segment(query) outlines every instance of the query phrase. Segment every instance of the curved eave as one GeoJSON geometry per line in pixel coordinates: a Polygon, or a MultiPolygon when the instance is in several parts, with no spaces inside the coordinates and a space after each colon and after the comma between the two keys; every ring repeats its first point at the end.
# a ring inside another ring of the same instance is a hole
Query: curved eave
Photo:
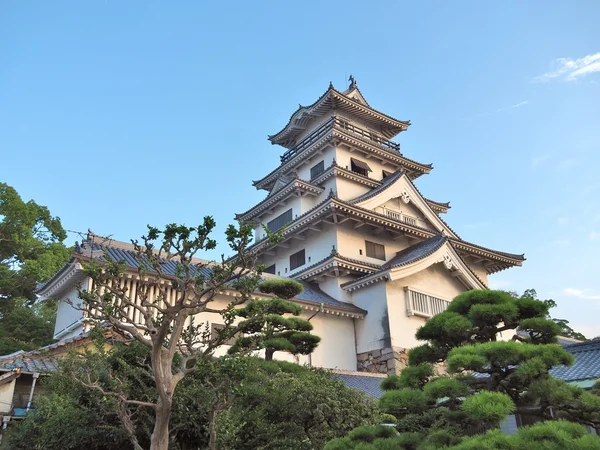
{"type": "Polygon", "coordinates": [[[378,111],[368,106],[349,98],[341,92],[337,90],[330,85],[329,89],[311,105],[307,106],[300,106],[291,116],[288,122],[284,128],[278,132],[268,137],[272,144],[276,144],[288,148],[294,145],[294,141],[296,136],[305,129],[309,122],[316,116],[320,116],[332,109],[342,110],[369,121],[381,124],[381,132],[386,138],[390,138],[407,129],[410,125],[410,121],[401,121],[378,111]]]}
{"type": "MultiPolygon", "coordinates": [[[[253,181],[252,185],[258,189],[263,189],[268,190],[278,178],[296,167],[305,159],[330,142],[334,139],[339,139],[343,142],[379,158],[392,163],[403,168],[409,173],[411,179],[415,179],[422,175],[430,173],[433,168],[433,164],[427,164],[421,163],[406,157],[396,152],[389,151],[368,143],[338,130],[334,129],[313,145],[281,165],[259,180],[253,181]]],[[[374,181],[380,183],[379,179],[374,181]]]]}
{"type": "Polygon", "coordinates": [[[313,195],[319,195],[323,192],[323,188],[306,181],[298,179],[293,179],[286,185],[277,192],[267,198],[246,212],[236,215],[236,219],[241,221],[246,222],[258,216],[272,208],[277,206],[279,203],[288,199],[294,195],[305,193],[309,193],[313,195]]]}
{"type": "MultiPolygon", "coordinates": [[[[282,242],[290,238],[293,234],[301,232],[314,222],[330,216],[334,213],[343,213],[353,217],[355,221],[365,221],[395,233],[402,234],[407,234],[414,237],[426,239],[434,236],[439,233],[417,226],[411,225],[391,219],[387,216],[348,203],[334,197],[329,197],[310,210],[306,212],[290,223],[283,232],[283,238],[282,242]]],[[[449,242],[456,250],[471,255],[490,261],[485,267],[489,274],[515,266],[521,266],[525,260],[524,255],[516,255],[492,250],[458,239],[450,237],[449,242]]],[[[248,250],[254,252],[260,252],[276,246],[266,239],[264,239],[252,245],[248,250]]]]}
{"type": "Polygon", "coordinates": [[[323,275],[325,273],[333,272],[337,276],[343,275],[343,272],[348,272],[354,274],[362,275],[375,272],[380,269],[380,265],[370,263],[343,256],[333,252],[331,255],[295,273],[291,276],[293,279],[306,280],[310,280],[323,275]]]}
{"type": "Polygon", "coordinates": [[[343,284],[340,286],[345,290],[350,292],[370,285],[382,281],[392,281],[405,278],[420,272],[433,265],[439,263],[443,263],[447,270],[458,276],[465,285],[467,287],[471,289],[484,289],[488,287],[485,284],[469,267],[457,252],[448,243],[447,239],[442,239],[437,245],[426,252],[399,264],[384,265],[381,270],[343,284]]]}
{"type": "Polygon", "coordinates": [[[83,269],[77,258],[71,256],[71,259],[60,269],[46,282],[39,288],[35,291],[41,298],[50,298],[53,296],[57,295],[70,285],[72,280],[78,281],[83,272],[83,269]]]}
{"type": "Polygon", "coordinates": [[[450,203],[451,202],[442,203],[444,202],[437,202],[427,198],[423,198],[427,203],[431,209],[438,213],[447,213],[450,208],[451,208],[450,203]]]}

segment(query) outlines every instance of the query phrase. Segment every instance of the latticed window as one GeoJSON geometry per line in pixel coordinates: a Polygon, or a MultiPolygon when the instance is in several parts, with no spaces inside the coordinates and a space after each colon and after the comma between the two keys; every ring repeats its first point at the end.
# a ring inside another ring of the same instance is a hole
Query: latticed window
{"type": "Polygon", "coordinates": [[[385,249],[384,245],[368,241],[365,241],[366,249],[366,256],[369,257],[378,259],[386,261],[385,253],[385,249]]]}
{"type": "Polygon", "coordinates": [[[292,221],[292,209],[290,209],[285,212],[267,223],[267,228],[272,232],[276,232],[288,223],[292,221]]]}
{"type": "Polygon", "coordinates": [[[303,248],[302,250],[298,252],[291,255],[290,256],[290,270],[293,270],[305,264],[305,251],[303,248]]]}
{"type": "Polygon", "coordinates": [[[319,163],[313,166],[310,170],[311,180],[315,178],[323,172],[324,172],[324,161],[320,161],[319,163]]]}
{"type": "Polygon", "coordinates": [[[263,273],[274,274],[276,273],[276,268],[275,264],[273,264],[267,267],[263,270],[263,273]]]}

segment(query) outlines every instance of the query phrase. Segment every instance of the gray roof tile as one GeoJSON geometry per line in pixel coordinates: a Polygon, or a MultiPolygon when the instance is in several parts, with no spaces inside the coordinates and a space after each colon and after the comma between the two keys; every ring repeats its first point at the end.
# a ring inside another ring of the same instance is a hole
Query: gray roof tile
{"type": "Polygon", "coordinates": [[[375,399],[379,399],[382,395],[384,391],[380,388],[380,384],[385,377],[384,376],[362,375],[354,373],[333,372],[332,375],[340,380],[349,387],[363,392],[368,396],[375,399]]]}
{"type": "Polygon", "coordinates": [[[396,256],[382,266],[382,269],[387,269],[401,266],[413,263],[428,256],[440,248],[448,239],[442,235],[436,235],[432,237],[411,246],[397,253],[396,256]]]}
{"type": "Polygon", "coordinates": [[[571,366],[558,366],[551,369],[550,374],[555,377],[566,381],[570,381],[600,378],[600,342],[595,340],[564,346],[563,348],[569,352],[575,357],[575,363],[571,366]]]}
{"type": "MultiPolygon", "coordinates": [[[[304,287],[304,291],[295,298],[318,305],[322,303],[327,306],[345,309],[352,312],[360,314],[366,314],[366,311],[349,303],[339,301],[324,292],[315,283],[301,282],[304,287]]],[[[124,261],[128,267],[135,269],[139,267],[139,259],[135,251],[103,244],[84,242],[80,248],[80,252],[84,255],[91,250],[99,250],[104,251],[106,255],[115,261],[124,261]]],[[[165,273],[171,274],[175,274],[177,269],[177,261],[168,261],[162,266],[165,273]]],[[[202,267],[201,270],[204,276],[208,277],[210,274],[210,267],[202,267]]],[[[273,275],[269,275],[264,278],[284,278],[273,275]]],[[[105,260],[104,255],[97,259],[105,260]]]]}

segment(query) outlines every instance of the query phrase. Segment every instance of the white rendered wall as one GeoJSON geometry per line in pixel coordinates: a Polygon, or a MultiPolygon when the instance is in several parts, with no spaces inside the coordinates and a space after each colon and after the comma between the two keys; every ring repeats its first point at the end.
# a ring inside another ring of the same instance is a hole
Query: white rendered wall
{"type": "Polygon", "coordinates": [[[330,167],[336,155],[336,151],[334,147],[328,146],[324,148],[321,154],[314,154],[308,159],[306,159],[301,167],[296,170],[298,178],[307,181],[311,181],[311,176],[310,169],[321,161],[324,161],[324,169],[330,167]]]}
{"type": "Polygon", "coordinates": [[[394,257],[398,251],[405,249],[408,245],[408,241],[405,237],[394,241],[389,233],[385,232],[378,234],[374,233],[373,229],[369,224],[356,229],[354,228],[355,222],[349,221],[337,227],[337,234],[338,250],[341,255],[362,261],[378,264],[384,264],[385,261],[366,256],[366,246],[365,241],[371,241],[385,246],[385,250],[386,262],[394,257]],[[362,255],[359,253],[362,249],[362,255]]]}
{"type": "Polygon", "coordinates": [[[397,347],[410,348],[424,344],[415,338],[416,330],[425,324],[425,319],[418,316],[407,316],[407,308],[405,286],[418,290],[439,298],[450,301],[460,294],[468,289],[444,267],[442,263],[437,263],[418,273],[402,279],[385,283],[386,288],[392,345],[397,347]]]}
{"type": "Polygon", "coordinates": [[[344,147],[337,147],[336,161],[339,166],[346,169],[351,170],[351,158],[365,162],[371,168],[371,172],[369,172],[369,178],[381,181],[383,178],[383,170],[393,173],[400,167],[390,163],[382,164],[381,159],[377,159],[376,157],[367,158],[364,153],[358,150],[353,152],[344,147]]]}
{"type": "MultiPolygon", "coordinates": [[[[83,316],[83,312],[70,304],[71,301],[75,305],[81,305],[81,301],[78,296],[77,288],[73,286],[59,296],[58,309],[55,323],[54,334],[55,336],[66,328],[78,321],[82,320],[83,316]]],[[[83,287],[87,286],[87,279],[82,282],[83,287]]],[[[72,336],[72,332],[67,335],[72,336]]],[[[80,328],[77,334],[81,332],[80,328]]],[[[61,335],[61,340],[64,339],[61,335]]]]}
{"type": "Polygon", "coordinates": [[[333,245],[337,245],[335,228],[322,226],[322,232],[312,232],[307,236],[305,240],[291,239],[285,242],[291,248],[285,248],[280,245],[275,249],[276,255],[262,254],[262,259],[261,263],[267,266],[274,264],[276,265],[276,274],[283,276],[288,277],[325,258],[331,254],[333,245]],[[299,267],[294,270],[290,270],[290,255],[303,249],[305,249],[305,264],[299,267]]]}
{"type": "Polygon", "coordinates": [[[0,414],[5,414],[10,412],[12,408],[14,392],[16,383],[16,379],[14,379],[7,384],[0,385],[0,414]]]}
{"type": "Polygon", "coordinates": [[[364,319],[355,322],[356,334],[356,353],[362,353],[367,351],[381,349],[390,345],[390,334],[388,317],[388,306],[386,298],[386,286],[385,282],[379,282],[352,292],[353,303],[357,306],[368,311],[364,319]]]}
{"type": "Polygon", "coordinates": [[[372,188],[351,180],[346,179],[341,177],[336,177],[335,183],[336,183],[334,190],[337,194],[338,198],[345,201],[351,200],[360,196],[370,191],[372,188]]]}
{"type": "MultiPolygon", "coordinates": [[[[321,313],[310,320],[314,328],[313,333],[321,338],[321,342],[311,356],[312,366],[353,371],[357,371],[357,364],[354,331],[354,322],[359,323],[363,320],[321,313]]],[[[307,314],[303,314],[303,318],[307,318],[307,314]]]]}

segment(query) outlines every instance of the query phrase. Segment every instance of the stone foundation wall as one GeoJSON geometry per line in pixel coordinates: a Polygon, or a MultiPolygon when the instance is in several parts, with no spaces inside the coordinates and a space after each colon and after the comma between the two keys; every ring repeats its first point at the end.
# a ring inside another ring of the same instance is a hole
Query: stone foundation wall
{"type": "MultiPolygon", "coordinates": [[[[400,373],[404,368],[408,366],[408,350],[400,347],[392,347],[364,352],[357,355],[357,370],[360,372],[365,372],[391,375],[400,373]]],[[[447,370],[445,362],[434,364],[434,374],[437,376],[443,376],[447,375],[447,370]]]]}
{"type": "Polygon", "coordinates": [[[361,353],[357,355],[357,367],[359,372],[377,373],[390,375],[395,374],[399,374],[408,364],[408,350],[400,347],[389,347],[385,348],[361,353]]]}

